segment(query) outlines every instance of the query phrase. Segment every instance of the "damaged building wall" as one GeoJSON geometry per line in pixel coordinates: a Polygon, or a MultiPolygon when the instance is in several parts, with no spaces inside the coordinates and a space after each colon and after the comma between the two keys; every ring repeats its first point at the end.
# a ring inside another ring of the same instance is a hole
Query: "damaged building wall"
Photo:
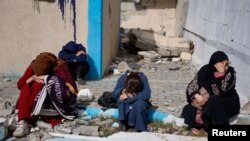
{"type": "Polygon", "coordinates": [[[121,9],[121,27],[128,29],[133,28],[138,28],[146,30],[152,30],[158,33],[165,34],[165,36],[170,37],[174,36],[176,35],[175,22],[175,14],[176,4],[177,0],[141,0],[141,3],[137,4],[131,0],[122,0],[121,9]]]}
{"type": "Polygon", "coordinates": [[[116,54],[119,48],[119,37],[120,19],[120,0],[105,0],[103,4],[103,49],[102,54],[103,52],[103,56],[102,65],[103,63],[102,69],[105,70],[111,63],[112,59],[116,54]]]}
{"type": "MultiPolygon", "coordinates": [[[[177,0],[183,5],[178,7],[187,7],[187,11],[182,19],[186,19],[183,21],[184,29],[184,37],[193,40],[195,45],[195,48],[192,61],[200,65],[208,63],[209,58],[214,51],[219,50],[225,51],[228,54],[233,66],[235,67],[237,74],[237,80],[236,87],[239,93],[250,98],[250,94],[248,91],[250,88],[250,49],[250,11],[250,1],[248,0],[234,1],[236,0],[211,0],[207,1],[193,0],[177,0]]],[[[176,12],[181,11],[179,8],[176,12]]]]}
{"type": "MultiPolygon", "coordinates": [[[[59,9],[57,1],[50,3],[43,1],[39,2],[39,6],[40,12],[34,6],[34,0],[0,0],[0,40],[1,44],[0,57],[0,73],[6,73],[9,75],[21,75],[25,69],[32,60],[37,54],[41,52],[48,51],[56,54],[57,55],[62,46],[67,42],[73,39],[72,12],[70,9],[70,4],[67,4],[65,10],[65,20],[62,19],[62,14],[59,9]]],[[[87,23],[88,15],[88,0],[76,0],[76,27],[77,31],[76,36],[78,43],[82,43],[85,47],[87,44],[87,37],[88,27],[87,23]]]]}

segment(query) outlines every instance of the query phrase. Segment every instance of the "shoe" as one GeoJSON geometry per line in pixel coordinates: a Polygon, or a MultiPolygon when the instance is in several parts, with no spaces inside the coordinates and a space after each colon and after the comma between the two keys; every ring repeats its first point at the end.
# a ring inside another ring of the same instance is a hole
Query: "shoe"
{"type": "Polygon", "coordinates": [[[16,129],[13,133],[13,136],[16,137],[23,137],[29,134],[29,129],[27,124],[25,123],[21,124],[19,124],[16,129]]]}
{"type": "Polygon", "coordinates": [[[121,131],[126,132],[128,128],[128,126],[124,125],[126,124],[120,123],[120,126],[119,131],[121,131]]]}

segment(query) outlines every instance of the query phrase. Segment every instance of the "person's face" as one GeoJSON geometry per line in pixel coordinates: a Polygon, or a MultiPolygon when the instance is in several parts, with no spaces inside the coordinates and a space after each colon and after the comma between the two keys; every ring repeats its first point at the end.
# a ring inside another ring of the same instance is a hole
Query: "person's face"
{"type": "Polygon", "coordinates": [[[217,71],[222,72],[220,71],[225,72],[227,71],[229,67],[231,62],[229,60],[226,60],[219,62],[215,64],[215,66],[217,70],[217,71]]]}

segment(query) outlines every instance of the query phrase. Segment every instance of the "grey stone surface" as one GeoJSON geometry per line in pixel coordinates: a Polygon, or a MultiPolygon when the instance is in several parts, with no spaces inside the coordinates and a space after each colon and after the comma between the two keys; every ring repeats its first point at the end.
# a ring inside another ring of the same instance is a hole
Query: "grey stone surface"
{"type": "MultiPolygon", "coordinates": [[[[154,62],[148,63],[143,62],[139,71],[143,72],[147,75],[150,85],[152,92],[151,97],[151,101],[154,106],[158,107],[159,110],[170,113],[177,116],[181,116],[180,115],[182,108],[186,103],[186,99],[185,92],[186,87],[189,82],[194,76],[196,69],[193,65],[186,63],[185,65],[181,62],[176,62],[174,63],[169,61],[165,61],[165,63],[155,64],[154,62]],[[169,67],[177,66],[181,69],[177,70],[169,71],[169,67]],[[158,68],[153,72],[149,69],[151,65],[158,68]],[[168,106],[164,104],[167,100],[168,106]]],[[[120,75],[111,75],[106,77],[99,81],[86,82],[86,85],[78,85],[79,89],[88,88],[92,91],[96,100],[100,97],[104,91],[112,91],[116,84],[116,82],[120,75]]],[[[97,102],[91,104],[98,106],[97,102]]]]}
{"type": "MultiPolygon", "coordinates": [[[[151,101],[154,107],[161,111],[169,113],[178,117],[180,116],[183,106],[187,104],[186,99],[186,95],[185,93],[187,84],[191,81],[197,71],[196,67],[189,63],[177,62],[173,62],[165,60],[157,64],[153,62],[148,63],[143,61],[135,62],[141,66],[139,71],[144,72],[148,78],[152,92],[150,101],[151,101]],[[153,73],[149,68],[152,67],[158,67],[153,73]],[[177,67],[179,68],[171,70],[169,69],[177,67]]],[[[82,85],[78,85],[78,89],[89,88],[92,92],[94,96],[94,100],[88,104],[94,106],[100,107],[97,103],[97,99],[106,91],[111,91],[113,90],[120,75],[114,75],[106,75],[102,80],[98,81],[86,81],[86,84],[82,85]]],[[[19,95],[19,91],[16,85],[17,80],[13,80],[5,81],[5,77],[2,75],[0,78],[0,103],[6,100],[10,101],[14,106],[19,95]]],[[[71,128],[66,128],[68,132],[73,132],[73,134],[84,135],[89,135],[98,136],[98,126],[93,126],[90,131],[88,124],[88,122],[81,123],[76,120],[68,125],[71,128]],[[86,129],[84,125],[88,126],[88,127],[84,133],[82,129],[86,129]],[[76,125],[80,126],[76,129],[76,125]]],[[[94,125],[101,125],[111,124],[114,123],[110,120],[99,121],[94,123],[100,123],[94,125]]],[[[99,135],[100,133],[104,131],[100,131],[99,135]]],[[[163,132],[162,130],[158,132],[163,132]]],[[[245,110],[248,108],[244,108],[245,110]]],[[[63,125],[66,126],[67,124],[63,125]]]]}

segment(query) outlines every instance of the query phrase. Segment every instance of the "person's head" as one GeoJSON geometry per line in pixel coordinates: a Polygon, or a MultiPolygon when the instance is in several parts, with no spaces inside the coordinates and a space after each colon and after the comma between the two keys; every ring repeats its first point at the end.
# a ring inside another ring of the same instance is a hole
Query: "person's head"
{"type": "Polygon", "coordinates": [[[32,68],[34,71],[35,75],[39,76],[43,75],[52,74],[53,72],[53,68],[54,68],[56,64],[57,58],[54,54],[48,52],[44,52],[42,53],[41,53],[37,56],[36,57],[34,61],[32,63],[32,68]]]}
{"type": "Polygon", "coordinates": [[[138,72],[130,72],[125,81],[125,88],[127,93],[135,93],[142,90],[143,86],[143,85],[140,79],[139,74],[138,72]]]}
{"type": "Polygon", "coordinates": [[[226,71],[227,70],[228,70],[230,63],[228,56],[223,52],[221,51],[217,51],[213,53],[210,59],[209,64],[209,65],[214,67],[214,69],[218,71],[217,68],[220,67],[224,67],[226,71]]]}

